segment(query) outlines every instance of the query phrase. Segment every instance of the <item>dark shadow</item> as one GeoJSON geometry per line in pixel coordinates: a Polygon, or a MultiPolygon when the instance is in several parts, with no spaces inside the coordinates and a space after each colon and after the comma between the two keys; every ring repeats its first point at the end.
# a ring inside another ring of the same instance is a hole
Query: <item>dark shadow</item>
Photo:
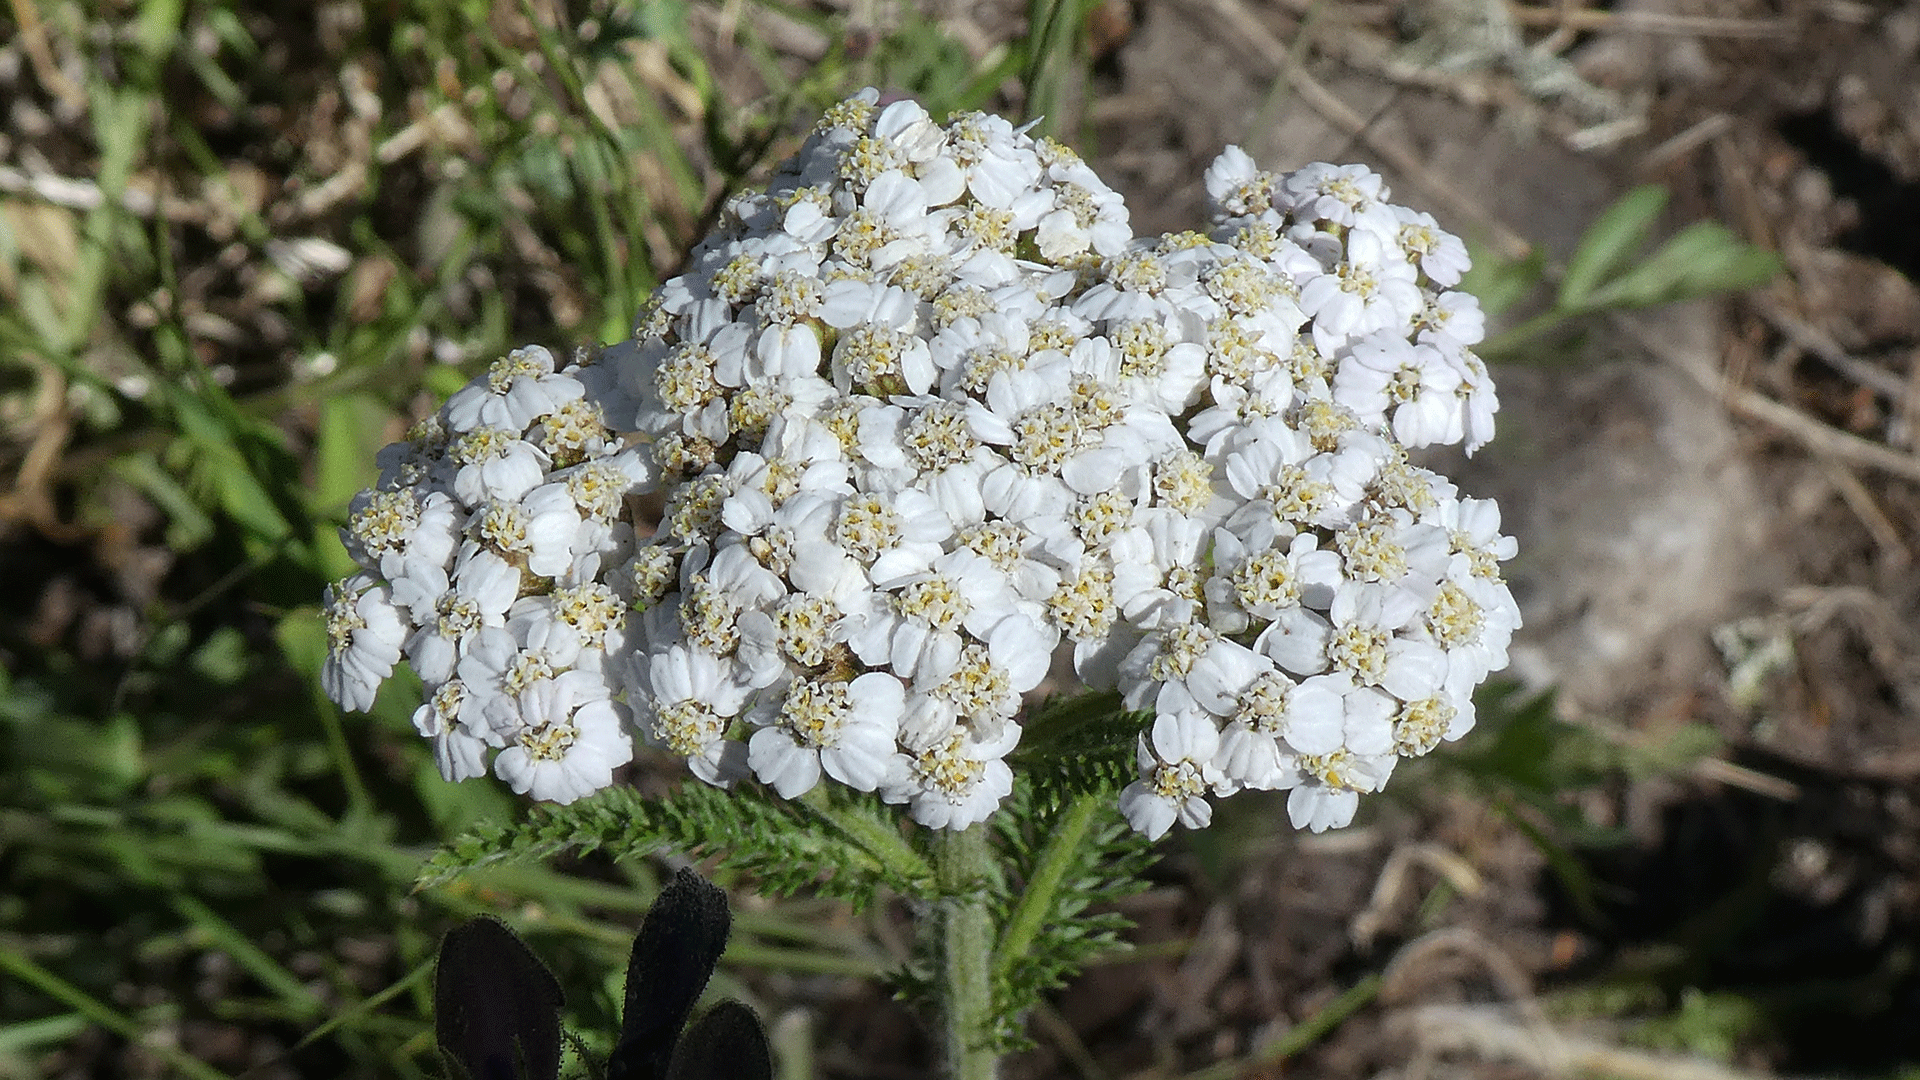
{"type": "Polygon", "coordinates": [[[1834,194],[1855,201],[1859,211],[1859,223],[1834,241],[1842,249],[1885,262],[1914,282],[1920,282],[1920,182],[1904,182],[1886,165],[1863,152],[1857,143],[1836,125],[1827,111],[1787,116],[1777,123],[1778,133],[1828,176],[1834,194]]]}
{"type": "Polygon", "coordinates": [[[1581,856],[1595,883],[1601,921],[1584,918],[1552,877],[1544,882],[1554,924],[1579,927],[1600,945],[1573,978],[1610,980],[1659,990],[1671,1008],[1688,989],[1742,995],[1759,1010],[1775,1068],[1790,1073],[1885,1075],[1920,1061],[1920,904],[1913,893],[1920,872],[1920,811],[1912,795],[1895,785],[1844,778],[1750,751],[1739,762],[1797,784],[1801,797],[1786,802],[1727,786],[1699,792],[1662,810],[1657,846],[1615,849],[1581,856]]]}

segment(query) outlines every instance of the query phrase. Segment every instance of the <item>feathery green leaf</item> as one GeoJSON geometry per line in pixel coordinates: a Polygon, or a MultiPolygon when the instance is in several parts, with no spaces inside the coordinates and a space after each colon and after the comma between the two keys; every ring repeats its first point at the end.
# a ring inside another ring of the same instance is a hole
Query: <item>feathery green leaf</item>
{"type": "Polygon", "coordinates": [[[929,894],[931,882],[909,875],[888,852],[877,852],[855,835],[804,803],[772,800],[750,785],[727,791],[691,781],[666,797],[648,798],[629,788],[613,787],[566,806],[546,804],[535,807],[522,822],[484,827],[461,837],[429,859],[416,885],[423,888],[443,883],[468,870],[498,863],[542,860],[563,853],[585,853],[604,847],[621,859],[668,849],[689,856],[717,855],[720,866],[753,874],[763,892],[782,896],[804,890],[866,906],[882,885],[912,897],[929,894]]]}

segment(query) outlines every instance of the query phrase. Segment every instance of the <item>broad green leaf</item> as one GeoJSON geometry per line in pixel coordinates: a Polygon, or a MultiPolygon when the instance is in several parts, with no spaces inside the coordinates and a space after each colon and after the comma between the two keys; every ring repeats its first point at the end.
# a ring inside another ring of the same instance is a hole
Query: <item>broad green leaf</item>
{"type": "Polygon", "coordinates": [[[1750,246],[1717,222],[1701,221],[1682,230],[1639,265],[1596,292],[1589,301],[1594,308],[1642,307],[1734,291],[1763,282],[1779,267],[1773,255],[1750,246]]]}
{"type": "Polygon", "coordinates": [[[12,1023],[0,1028],[0,1060],[39,1051],[43,1048],[56,1049],[86,1031],[93,1023],[81,1012],[69,1012],[40,1018],[12,1023]]]}
{"type": "Polygon", "coordinates": [[[240,415],[225,394],[216,388],[202,386],[191,389],[179,388],[169,397],[184,440],[184,452],[197,488],[215,501],[220,510],[240,526],[250,544],[256,548],[276,545],[292,535],[292,525],[262,478],[256,474],[246,450],[253,449],[257,458],[266,459],[280,450],[271,443],[278,436],[240,415]]]}
{"type": "Polygon", "coordinates": [[[1598,308],[1645,307],[1665,302],[1677,294],[1681,284],[1696,266],[1715,257],[1716,239],[1713,222],[1696,222],[1672,237],[1648,258],[1594,292],[1590,298],[1590,306],[1598,308]]]}
{"type": "Polygon", "coordinates": [[[423,388],[436,400],[444,401],[466,384],[468,377],[460,368],[444,364],[435,364],[428,367],[423,374],[422,381],[423,388]]]}
{"type": "Polygon", "coordinates": [[[208,466],[207,476],[219,498],[221,509],[239,525],[252,541],[267,544],[276,543],[291,535],[291,528],[267,490],[247,467],[243,459],[228,446],[205,459],[208,466]]]}
{"type": "Polygon", "coordinates": [[[1749,244],[1717,222],[1702,222],[1700,228],[1700,236],[1670,299],[1681,300],[1738,291],[1763,284],[1778,272],[1782,265],[1777,255],[1749,244]]]}
{"type": "Polygon", "coordinates": [[[1726,992],[1706,993],[1689,986],[1682,992],[1679,1007],[1667,1015],[1644,1021],[1632,1027],[1626,1035],[1629,1041],[1643,1046],[1695,1055],[1722,1062],[1731,1061],[1750,1035],[1766,1027],[1766,1013],[1757,1003],[1736,993],[1726,992]]]}
{"type": "Polygon", "coordinates": [[[1598,306],[1592,296],[1601,285],[1616,274],[1645,243],[1668,199],[1667,189],[1656,185],[1638,187],[1614,203],[1587,230],[1568,264],[1560,285],[1557,306],[1571,310],[1589,310],[1598,306]]]}
{"type": "Polygon", "coordinates": [[[125,212],[114,202],[125,189],[128,180],[142,153],[148,146],[149,124],[154,112],[154,101],[134,89],[114,89],[110,83],[95,83],[90,98],[94,132],[100,151],[100,162],[94,177],[101,190],[110,199],[95,207],[89,214],[90,219],[100,220],[125,212]]]}
{"type": "Polygon", "coordinates": [[[215,630],[188,658],[188,665],[194,673],[218,685],[233,686],[243,679],[252,666],[248,642],[239,630],[229,625],[215,630]]]}
{"type": "Polygon", "coordinates": [[[328,651],[324,617],[318,605],[305,605],[287,612],[274,628],[275,639],[282,654],[293,668],[303,676],[308,683],[317,685],[328,651]]]}
{"type": "Polygon", "coordinates": [[[312,505],[321,514],[338,513],[346,507],[355,494],[372,484],[379,474],[374,462],[376,453],[387,444],[387,427],[392,417],[391,410],[371,395],[353,394],[326,398],[320,405],[316,437],[316,467],[312,505]]]}
{"type": "Polygon", "coordinates": [[[156,59],[162,59],[172,54],[178,41],[186,6],[185,0],[144,0],[140,5],[133,36],[135,42],[143,52],[156,59]]]}
{"type": "Polygon", "coordinates": [[[625,21],[625,31],[645,39],[665,39],[675,44],[690,45],[687,27],[690,6],[682,0],[654,0],[632,6],[620,5],[614,9],[616,24],[621,20],[625,21]]]}
{"type": "Polygon", "coordinates": [[[332,580],[347,576],[358,569],[339,540],[336,524],[355,494],[376,480],[375,454],[386,443],[385,430],[392,412],[369,394],[331,396],[321,402],[316,437],[314,491],[310,501],[315,521],[312,541],[321,573],[332,580]]]}
{"type": "Polygon", "coordinates": [[[1592,924],[1602,924],[1605,920],[1598,903],[1595,881],[1583,863],[1577,858],[1548,831],[1531,821],[1508,800],[1498,799],[1492,805],[1531,842],[1546,861],[1549,870],[1559,882],[1576,909],[1592,924]]]}
{"type": "Polygon", "coordinates": [[[502,785],[486,781],[451,783],[442,778],[430,754],[422,753],[413,778],[414,791],[439,835],[449,838],[479,828],[504,826],[512,821],[518,811],[518,803],[502,785]]]}

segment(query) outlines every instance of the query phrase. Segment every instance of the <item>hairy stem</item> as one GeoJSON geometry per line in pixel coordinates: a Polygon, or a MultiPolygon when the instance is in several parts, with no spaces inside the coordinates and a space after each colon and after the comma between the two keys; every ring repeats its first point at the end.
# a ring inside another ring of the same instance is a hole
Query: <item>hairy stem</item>
{"type": "Polygon", "coordinates": [[[995,868],[989,828],[982,822],[962,831],[943,831],[934,837],[933,852],[937,882],[945,894],[932,929],[938,936],[940,964],[938,975],[945,1073],[948,1080],[992,1080],[997,1074],[997,1058],[992,1045],[993,1001],[990,973],[993,943],[993,927],[987,901],[988,884],[995,868]]]}

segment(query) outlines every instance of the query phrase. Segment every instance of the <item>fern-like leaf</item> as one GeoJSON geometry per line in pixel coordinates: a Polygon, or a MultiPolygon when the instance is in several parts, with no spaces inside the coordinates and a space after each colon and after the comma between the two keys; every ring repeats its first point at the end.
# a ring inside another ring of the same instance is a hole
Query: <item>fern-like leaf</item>
{"type": "Polygon", "coordinates": [[[1136,778],[1136,748],[1139,736],[1152,723],[1152,711],[1126,712],[1117,693],[1098,692],[1048,700],[1036,709],[1024,728],[1021,745],[1010,758],[1010,765],[1028,781],[1032,811],[1041,814],[1055,814],[1069,801],[1084,795],[1114,793],[1136,778]]]}
{"type": "Polygon", "coordinates": [[[1126,947],[1121,935],[1133,924],[1110,905],[1145,888],[1143,872],[1154,860],[1150,842],[1127,827],[1112,798],[1117,786],[1042,804],[1043,794],[1033,785],[1021,782],[995,819],[999,843],[1018,885],[1015,891],[996,897],[998,923],[1008,926],[1022,900],[1041,878],[1058,875],[1042,909],[1024,914],[1038,918],[1037,930],[1010,955],[1006,941],[997,959],[994,991],[996,1038],[1002,1049],[1013,1050],[1031,1045],[1024,1033],[1025,1016],[1046,992],[1065,984],[1094,956],[1126,947]],[[1083,813],[1077,841],[1063,845],[1059,838],[1074,831],[1070,818],[1083,813]]]}
{"type": "Polygon", "coordinates": [[[664,798],[646,798],[628,787],[609,788],[566,806],[538,805],[520,822],[485,827],[461,837],[430,857],[416,885],[423,888],[443,883],[467,871],[498,863],[542,860],[563,853],[583,854],[605,846],[621,859],[668,849],[689,856],[717,855],[720,866],[752,874],[766,894],[788,895],[803,889],[865,906],[883,885],[910,896],[927,893],[930,883],[907,877],[858,838],[806,803],[771,800],[751,786],[729,792],[691,781],[664,798]]]}

